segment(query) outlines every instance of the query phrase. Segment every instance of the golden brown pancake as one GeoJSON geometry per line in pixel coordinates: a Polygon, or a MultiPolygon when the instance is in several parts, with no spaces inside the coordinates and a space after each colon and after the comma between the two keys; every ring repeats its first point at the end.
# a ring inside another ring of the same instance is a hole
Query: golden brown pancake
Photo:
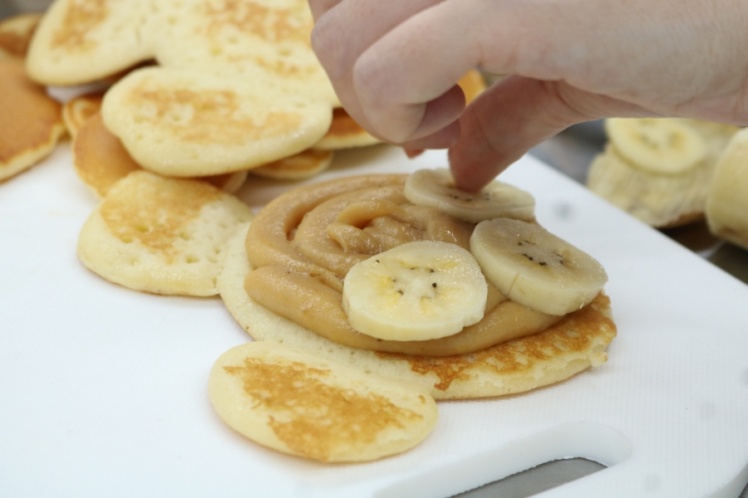
{"type": "Polygon", "coordinates": [[[74,138],[85,122],[93,116],[99,113],[102,103],[104,92],[100,91],[76,96],[67,101],[63,104],[62,113],[67,130],[70,136],[74,138]]]}
{"type": "Polygon", "coordinates": [[[327,169],[332,163],[334,155],[333,151],[329,151],[308,149],[299,153],[262,166],[250,169],[251,173],[258,176],[280,180],[300,180],[312,177],[327,169]]]}
{"type": "Polygon", "coordinates": [[[104,197],[114,184],[132,172],[142,169],[132,158],[122,145],[118,138],[109,132],[104,125],[100,113],[96,112],[79,126],[79,130],[74,136],[72,147],[73,164],[76,172],[81,180],[99,197],[104,197]]]}
{"type": "Polygon", "coordinates": [[[21,58],[25,58],[30,42],[38,24],[42,17],[42,13],[26,13],[15,15],[0,21],[0,57],[7,56],[21,58]]]}
{"type": "Polygon", "coordinates": [[[320,150],[335,150],[373,145],[381,142],[371,135],[364,129],[342,108],[334,108],[332,122],[330,128],[320,141],[314,144],[313,148],[320,150]]]}
{"type": "Polygon", "coordinates": [[[31,42],[27,57],[27,67],[31,78],[43,84],[64,86],[96,82],[110,77],[139,63],[153,58],[153,34],[152,23],[162,17],[156,15],[150,0],[55,0],[46,11],[31,42]]]}
{"type": "Polygon", "coordinates": [[[285,90],[257,84],[248,85],[246,81],[192,70],[178,70],[159,67],[151,67],[133,71],[109,89],[104,97],[102,113],[106,127],[121,139],[126,149],[143,168],[167,176],[191,177],[221,174],[250,169],[303,151],[319,140],[329,127],[331,119],[330,105],[289,94],[285,90]]]}
{"type": "MultiPolygon", "coordinates": [[[[352,333],[351,340],[341,341],[340,337],[316,326],[336,314],[334,292],[340,283],[332,265],[305,259],[317,243],[308,238],[300,222],[318,216],[309,214],[318,206],[333,205],[340,195],[361,200],[362,204],[375,207],[380,200],[364,198],[362,192],[371,187],[388,203],[391,199],[390,186],[398,181],[398,175],[369,175],[322,183],[296,189],[286,194],[299,202],[286,206],[288,216],[274,216],[275,211],[262,209],[248,228],[242,227],[224,250],[223,270],[218,280],[219,292],[232,316],[255,340],[278,342],[391,379],[419,385],[437,399],[448,399],[498,396],[525,391],[562,381],[590,367],[603,363],[606,358],[605,350],[616,334],[608,297],[602,293],[588,306],[563,318],[555,318],[544,324],[536,324],[518,334],[511,333],[501,342],[475,347],[471,339],[469,353],[446,354],[461,334],[444,339],[445,344],[431,345],[404,344],[402,352],[395,352],[386,341],[365,340],[352,333]],[[277,272],[267,281],[282,284],[284,278],[300,274],[305,277],[290,284],[284,298],[274,297],[290,307],[278,306],[270,301],[260,302],[271,287],[251,288],[258,282],[250,276],[265,268],[285,268],[281,279],[277,272]],[[309,277],[314,281],[308,296],[315,299],[305,305],[297,305],[295,299],[304,292],[309,277]],[[266,228],[256,225],[265,215],[275,221],[266,228]],[[300,194],[304,190],[316,191],[316,196],[307,198],[300,194]],[[266,232],[257,242],[258,232],[266,232]]],[[[326,255],[324,251],[320,258],[348,265],[356,260],[356,253],[340,257],[333,251],[326,255]]],[[[317,231],[322,238],[336,229],[321,230],[311,219],[310,233],[317,231]]],[[[499,312],[495,319],[500,324],[503,314],[499,312]]],[[[388,225],[388,231],[401,229],[388,225]]],[[[460,230],[455,226],[450,231],[456,233],[460,230]]]]}
{"type": "Polygon", "coordinates": [[[61,114],[61,105],[47,94],[44,88],[27,79],[22,60],[14,58],[0,59],[0,131],[0,180],[8,178],[31,167],[51,152],[65,132],[65,128],[61,114]]]}
{"type": "Polygon", "coordinates": [[[217,294],[216,277],[220,269],[218,258],[226,240],[240,224],[251,218],[251,209],[235,197],[199,180],[166,178],[138,169],[114,184],[83,225],[78,240],[78,257],[90,270],[107,280],[135,290],[159,294],[172,294],[196,296],[209,296],[217,294]]]}
{"type": "Polygon", "coordinates": [[[246,0],[241,2],[211,2],[205,1],[187,2],[170,7],[167,15],[179,20],[173,23],[161,23],[155,53],[161,65],[178,68],[194,68],[200,71],[237,77],[246,83],[256,81],[258,75],[264,74],[272,78],[274,85],[286,86],[292,94],[325,102],[332,107],[339,103],[329,79],[312,50],[310,41],[313,19],[306,0],[246,0]]]}
{"type": "MultiPolygon", "coordinates": [[[[103,94],[97,93],[78,97],[67,102],[63,108],[63,115],[67,117],[68,128],[73,136],[72,147],[74,167],[80,179],[99,197],[103,197],[115,183],[133,171],[142,169],[123,146],[120,140],[105,127],[99,111],[103,94]]],[[[229,193],[237,191],[245,181],[247,174],[246,170],[233,173],[195,178],[209,183],[229,193]]]]}
{"type": "Polygon", "coordinates": [[[233,348],[220,356],[212,368],[209,381],[209,395],[215,410],[228,425],[241,434],[258,443],[273,449],[305,458],[326,462],[359,462],[373,460],[406,451],[421,442],[434,428],[437,418],[436,402],[429,395],[398,382],[388,381],[316,356],[293,350],[274,342],[252,342],[233,348]]]}

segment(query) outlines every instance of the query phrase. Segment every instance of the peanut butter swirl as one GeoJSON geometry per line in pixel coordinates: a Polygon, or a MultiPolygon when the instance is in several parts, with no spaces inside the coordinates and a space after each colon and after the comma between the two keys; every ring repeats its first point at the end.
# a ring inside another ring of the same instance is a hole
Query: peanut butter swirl
{"type": "Polygon", "coordinates": [[[416,240],[436,240],[454,243],[467,249],[474,225],[454,218],[434,208],[412,205],[403,194],[403,186],[407,175],[366,175],[306,186],[283,194],[270,203],[255,217],[247,234],[246,249],[252,268],[245,280],[245,289],[250,299],[336,343],[365,350],[426,356],[449,356],[475,352],[508,340],[536,333],[558,322],[561,318],[540,313],[511,301],[490,285],[486,314],[481,321],[452,336],[424,341],[389,341],[374,338],[358,332],[351,327],[342,306],[342,282],[348,270],[356,263],[395,246],[416,240]]]}

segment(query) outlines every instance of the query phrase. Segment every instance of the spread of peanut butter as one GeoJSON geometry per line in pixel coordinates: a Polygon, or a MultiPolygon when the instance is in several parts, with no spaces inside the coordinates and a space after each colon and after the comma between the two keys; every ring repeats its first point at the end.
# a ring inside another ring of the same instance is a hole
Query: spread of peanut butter
{"type": "Polygon", "coordinates": [[[250,298],[269,309],[336,343],[367,350],[428,356],[447,356],[475,352],[505,341],[539,332],[558,322],[562,318],[543,314],[511,301],[490,285],[486,312],[482,320],[449,337],[420,341],[389,341],[374,338],[352,329],[342,307],[342,282],[348,270],[356,263],[400,244],[421,240],[439,240],[457,244],[467,249],[474,225],[454,218],[438,209],[411,204],[402,193],[406,175],[364,175],[302,187],[281,195],[266,206],[253,220],[247,235],[246,250],[252,269],[245,279],[245,289],[250,298]]]}

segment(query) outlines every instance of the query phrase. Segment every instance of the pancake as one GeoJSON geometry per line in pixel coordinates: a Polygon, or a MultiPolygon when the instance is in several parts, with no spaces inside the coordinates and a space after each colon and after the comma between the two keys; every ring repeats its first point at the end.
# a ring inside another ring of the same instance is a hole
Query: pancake
{"type": "Polygon", "coordinates": [[[9,57],[25,58],[32,37],[42,17],[42,13],[31,13],[17,14],[0,21],[0,57],[4,56],[9,57]]]}
{"type": "Polygon", "coordinates": [[[63,103],[62,114],[68,134],[73,138],[77,135],[84,123],[93,116],[99,114],[102,103],[104,91],[97,91],[76,96],[63,103]]]}
{"type": "Polygon", "coordinates": [[[179,21],[161,24],[155,55],[162,66],[191,69],[239,78],[244,82],[253,83],[258,76],[272,77],[274,86],[285,86],[294,94],[325,102],[333,106],[339,103],[328,77],[312,50],[310,41],[313,19],[306,0],[248,0],[241,2],[222,1],[214,2],[203,1],[174,3],[167,8],[165,15],[179,21]]]}
{"type": "Polygon", "coordinates": [[[59,86],[83,84],[105,79],[153,57],[153,45],[150,35],[154,31],[149,25],[155,18],[151,0],[55,0],[49,7],[40,23],[32,40],[27,57],[27,67],[31,78],[40,83],[59,86]]]}
{"type": "MultiPolygon", "coordinates": [[[[96,108],[95,97],[91,95],[91,99],[75,99],[79,102],[75,107],[75,116],[69,119],[76,121],[77,130],[72,141],[73,165],[78,176],[94,193],[98,197],[104,197],[112,186],[130,173],[142,169],[122,145],[120,140],[105,128],[101,115],[96,108]]],[[[209,183],[229,193],[236,192],[243,184],[247,176],[246,170],[222,175],[194,178],[209,183]]]]}
{"type": "Polygon", "coordinates": [[[104,97],[102,113],[106,127],[121,139],[126,149],[143,168],[167,176],[189,177],[215,175],[248,169],[284,158],[307,149],[321,138],[330,126],[331,112],[329,105],[299,97],[263,85],[250,85],[243,81],[190,71],[152,67],[134,71],[112,86],[104,97]]]}
{"type": "Polygon", "coordinates": [[[244,245],[248,224],[240,227],[224,248],[222,255],[222,269],[218,277],[219,293],[227,309],[237,322],[254,340],[277,342],[294,349],[365,371],[390,380],[416,385],[438,400],[492,397],[520,393],[561,382],[593,366],[597,366],[607,361],[606,349],[617,333],[612,318],[609,298],[601,293],[589,306],[567,316],[553,326],[539,333],[505,342],[474,353],[442,357],[434,357],[370,351],[344,346],[327,339],[263,307],[248,297],[244,287],[244,278],[251,270],[244,245]]]}
{"type": "Polygon", "coordinates": [[[231,349],[219,357],[212,369],[209,380],[209,395],[216,412],[234,430],[256,442],[273,449],[305,458],[326,462],[355,462],[370,461],[406,451],[421,442],[434,428],[437,418],[437,407],[433,398],[400,382],[387,381],[358,369],[344,366],[319,357],[292,350],[274,342],[251,342],[231,349]]]}
{"type": "Polygon", "coordinates": [[[195,296],[211,296],[217,293],[216,278],[220,269],[219,256],[225,242],[239,224],[252,218],[249,207],[234,197],[204,182],[186,179],[166,178],[142,170],[131,173],[113,185],[82,227],[78,241],[78,257],[88,269],[109,281],[136,290],[158,294],[171,294],[195,296]]]}
{"type": "Polygon", "coordinates": [[[280,180],[293,180],[297,181],[313,177],[325,170],[331,165],[335,154],[331,151],[323,151],[312,149],[308,149],[295,155],[281,159],[277,161],[251,169],[251,174],[262,177],[280,180]]]}
{"type": "Polygon", "coordinates": [[[44,88],[30,81],[26,76],[22,60],[15,58],[0,58],[0,131],[0,180],[9,178],[31,167],[50,154],[65,133],[65,128],[61,114],[61,105],[47,94],[44,88]]]}
{"type": "Polygon", "coordinates": [[[132,172],[142,169],[131,157],[124,148],[119,140],[104,127],[100,113],[97,112],[85,122],[79,125],[79,131],[75,134],[72,144],[72,157],[75,170],[79,178],[94,192],[97,197],[104,197],[114,184],[132,172]]]}
{"type": "Polygon", "coordinates": [[[204,181],[228,193],[236,193],[244,184],[248,176],[248,171],[244,170],[229,173],[210,176],[199,177],[195,177],[196,180],[204,181]]]}
{"type": "Polygon", "coordinates": [[[343,108],[335,108],[333,112],[332,122],[330,128],[320,141],[314,144],[313,148],[319,150],[336,150],[374,145],[380,143],[380,140],[371,135],[357,123],[353,119],[343,108]]]}

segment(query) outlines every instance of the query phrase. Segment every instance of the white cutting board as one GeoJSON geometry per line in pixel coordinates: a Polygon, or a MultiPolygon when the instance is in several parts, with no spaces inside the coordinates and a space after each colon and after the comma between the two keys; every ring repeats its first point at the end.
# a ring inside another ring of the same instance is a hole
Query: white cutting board
{"type": "MultiPolygon", "coordinates": [[[[609,349],[609,363],[556,386],[503,399],[441,403],[439,424],[423,444],[404,455],[361,465],[323,465],[278,454],[255,445],[227,429],[212,411],[205,392],[210,365],[224,351],[248,339],[217,300],[148,296],[112,285],[87,272],[75,257],[77,232],[97,201],[74,175],[67,145],[62,146],[46,161],[0,187],[0,497],[132,497],[136,496],[223,497],[446,497],[554,459],[582,456],[610,467],[542,494],[554,497],[708,497],[736,496],[748,480],[748,287],[656,232],[614,209],[553,169],[527,157],[501,177],[535,194],[539,220],[551,230],[596,256],[610,273],[607,286],[620,334],[609,349]]],[[[431,151],[410,162],[395,148],[378,147],[339,155],[335,167],[317,180],[348,174],[446,166],[444,153],[431,151]]],[[[259,181],[240,192],[243,199],[257,207],[288,187],[278,182],[259,181]]]]}

